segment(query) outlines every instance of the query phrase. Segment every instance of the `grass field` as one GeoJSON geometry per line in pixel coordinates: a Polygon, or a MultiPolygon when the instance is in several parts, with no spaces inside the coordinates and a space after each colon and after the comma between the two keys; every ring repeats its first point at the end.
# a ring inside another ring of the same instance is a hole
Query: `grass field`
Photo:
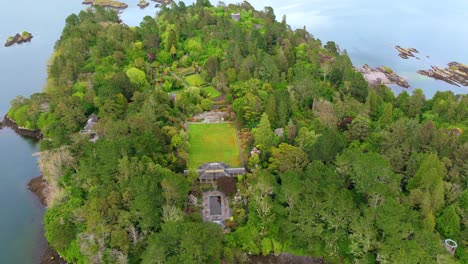
{"type": "Polygon", "coordinates": [[[209,95],[211,99],[215,98],[221,95],[221,93],[217,90],[211,86],[206,86],[208,87],[203,88],[209,95]]]}
{"type": "Polygon", "coordinates": [[[204,85],[206,83],[204,79],[199,75],[197,74],[193,74],[185,77],[186,81],[188,82],[190,86],[200,87],[204,85]]]}
{"type": "Polygon", "coordinates": [[[189,168],[197,168],[201,165],[207,162],[224,162],[233,167],[241,166],[240,154],[236,130],[234,124],[226,123],[222,124],[189,124],[188,129],[190,146],[189,155],[189,168]]]}

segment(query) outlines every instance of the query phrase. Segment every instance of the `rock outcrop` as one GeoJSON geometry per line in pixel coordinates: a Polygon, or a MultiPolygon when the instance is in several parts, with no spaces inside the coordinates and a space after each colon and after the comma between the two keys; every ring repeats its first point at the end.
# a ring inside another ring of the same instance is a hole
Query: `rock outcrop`
{"type": "Polygon", "coordinates": [[[7,47],[11,46],[14,44],[21,44],[25,42],[30,42],[33,37],[31,33],[25,31],[20,34],[18,33],[14,36],[9,36],[4,46],[7,47]]]}
{"type": "Polygon", "coordinates": [[[85,0],[81,3],[83,4],[95,6],[99,6],[112,8],[119,9],[124,9],[128,7],[129,6],[125,3],[117,1],[111,0],[85,0]]]}
{"type": "Polygon", "coordinates": [[[459,87],[462,86],[468,86],[468,66],[464,64],[456,62],[450,62],[447,68],[440,68],[436,66],[431,66],[431,69],[427,70],[419,70],[418,73],[422,75],[430,77],[435,79],[444,81],[448,83],[459,87]]]}
{"type": "Polygon", "coordinates": [[[27,137],[38,139],[40,139],[39,140],[43,138],[42,132],[39,130],[32,130],[18,126],[15,121],[11,120],[6,114],[3,121],[3,126],[12,128],[17,134],[22,136],[27,137]]]}
{"type": "Polygon", "coordinates": [[[142,7],[142,9],[147,7],[148,5],[149,7],[149,3],[144,0],[139,0],[141,1],[137,4],[141,9],[142,7]]]}
{"type": "Polygon", "coordinates": [[[376,86],[380,84],[396,84],[402,87],[407,88],[411,85],[403,78],[396,74],[394,71],[387,67],[383,66],[375,68],[370,67],[370,66],[366,64],[361,68],[356,70],[363,74],[363,76],[370,85],[376,86]]]}
{"type": "Polygon", "coordinates": [[[419,53],[419,51],[417,49],[413,48],[403,48],[399,46],[395,46],[395,49],[399,52],[399,56],[404,59],[408,59],[409,57],[413,57],[417,59],[420,59],[413,54],[415,53],[419,53]]]}

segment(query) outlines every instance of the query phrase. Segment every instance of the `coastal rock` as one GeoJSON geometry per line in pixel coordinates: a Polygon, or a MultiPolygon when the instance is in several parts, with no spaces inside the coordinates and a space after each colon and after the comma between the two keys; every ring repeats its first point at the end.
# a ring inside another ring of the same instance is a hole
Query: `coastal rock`
{"type": "Polygon", "coordinates": [[[95,6],[99,6],[112,8],[119,9],[124,9],[128,7],[129,6],[125,3],[113,0],[84,0],[82,3],[82,4],[95,6]]]}
{"type": "Polygon", "coordinates": [[[406,59],[408,59],[410,57],[415,57],[413,58],[420,59],[413,54],[415,53],[419,53],[419,51],[417,49],[413,48],[403,48],[400,46],[395,46],[395,49],[400,53],[398,54],[401,58],[406,59]]]}
{"type": "Polygon", "coordinates": [[[39,130],[32,130],[18,126],[15,121],[11,120],[6,114],[4,117],[3,124],[3,126],[12,128],[17,134],[26,137],[31,137],[29,138],[39,139],[39,140],[43,138],[42,132],[39,130]]]}
{"type": "Polygon", "coordinates": [[[149,3],[143,0],[142,0],[137,4],[141,9],[142,7],[142,9],[147,7],[148,5],[149,7],[149,3]]]}
{"type": "Polygon", "coordinates": [[[14,36],[9,36],[4,46],[7,47],[11,46],[14,44],[20,44],[25,42],[29,42],[31,41],[33,37],[31,33],[25,31],[20,34],[18,33],[14,36]]]}
{"type": "Polygon", "coordinates": [[[418,73],[425,76],[444,81],[447,83],[460,87],[461,86],[468,86],[468,66],[462,63],[454,62],[450,62],[447,68],[440,68],[436,66],[431,66],[431,69],[427,70],[419,70],[418,73]]]}
{"type": "Polygon", "coordinates": [[[48,187],[47,184],[43,178],[43,176],[38,176],[40,177],[33,178],[28,184],[28,189],[35,194],[38,198],[42,205],[47,206],[47,191],[48,187]]]}
{"type": "Polygon", "coordinates": [[[361,68],[356,70],[363,74],[363,76],[370,85],[375,86],[382,84],[396,84],[402,87],[406,88],[410,87],[409,83],[403,78],[396,74],[394,71],[387,67],[383,66],[375,68],[370,67],[370,66],[366,64],[361,68]]]}
{"type": "MultiPolygon", "coordinates": [[[[151,0],[160,4],[159,6],[164,5],[162,6],[167,5],[168,5],[172,3],[174,1],[170,0],[151,0]]],[[[156,7],[158,7],[157,5],[156,7]]]]}
{"type": "MultiPolygon", "coordinates": [[[[48,186],[46,182],[43,178],[43,176],[39,176],[30,180],[28,184],[28,189],[36,195],[43,206],[47,206],[48,196],[48,186]]],[[[66,263],[60,255],[48,244],[45,253],[41,256],[40,264],[64,264],[66,263]]]]}

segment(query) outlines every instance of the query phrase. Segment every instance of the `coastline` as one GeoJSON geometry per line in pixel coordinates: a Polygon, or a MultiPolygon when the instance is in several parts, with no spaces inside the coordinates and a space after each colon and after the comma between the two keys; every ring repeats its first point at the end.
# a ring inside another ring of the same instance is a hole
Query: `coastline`
{"type": "MultiPolygon", "coordinates": [[[[48,195],[48,186],[46,181],[44,180],[42,175],[30,180],[28,184],[28,188],[32,193],[36,195],[40,202],[44,207],[47,207],[48,195]]],[[[64,264],[66,263],[54,249],[50,245],[46,239],[47,244],[45,251],[41,257],[40,264],[64,264]]]]}
{"type": "Polygon", "coordinates": [[[21,127],[19,127],[15,121],[11,119],[6,115],[5,115],[3,120],[4,121],[0,123],[0,128],[4,126],[12,128],[15,132],[17,134],[21,136],[32,138],[40,140],[43,139],[42,131],[38,130],[32,130],[21,127]]]}
{"type": "MultiPolygon", "coordinates": [[[[42,175],[32,178],[27,185],[29,190],[38,198],[40,202],[43,207],[47,207],[49,200],[49,193],[48,191],[49,187],[47,183],[44,179],[42,175]]],[[[14,130],[14,132],[18,135],[39,140],[43,139],[43,136],[41,130],[31,130],[24,128],[18,126],[16,122],[5,115],[3,119],[4,120],[0,120],[0,130],[4,127],[8,127],[14,130]]],[[[44,253],[42,255],[40,259],[40,264],[66,264],[67,262],[61,258],[57,251],[52,248],[46,238],[44,237],[47,244],[44,249],[44,253]]]]}

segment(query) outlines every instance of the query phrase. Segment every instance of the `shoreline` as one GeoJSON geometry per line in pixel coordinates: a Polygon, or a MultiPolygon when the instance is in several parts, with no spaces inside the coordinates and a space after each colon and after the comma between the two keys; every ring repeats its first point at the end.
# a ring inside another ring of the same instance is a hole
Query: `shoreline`
{"type": "Polygon", "coordinates": [[[381,84],[387,85],[388,84],[395,84],[403,88],[409,88],[410,86],[408,82],[403,78],[397,74],[391,69],[387,67],[382,66],[375,68],[370,67],[368,64],[364,64],[361,68],[355,68],[357,72],[360,72],[369,85],[373,86],[377,86],[381,84]]]}
{"type": "MultiPolygon", "coordinates": [[[[42,175],[31,179],[28,183],[28,188],[39,200],[42,206],[47,207],[48,193],[48,186],[46,181],[44,180],[42,175]]],[[[45,248],[45,250],[40,259],[40,264],[64,264],[66,263],[54,249],[50,245],[45,237],[44,238],[46,241],[47,245],[45,248]]]]}
{"type": "Polygon", "coordinates": [[[9,127],[15,131],[15,133],[21,136],[26,137],[33,138],[39,140],[43,139],[42,131],[38,130],[32,130],[18,126],[16,122],[8,117],[9,116],[5,115],[3,121],[4,122],[0,122],[0,128],[5,127],[9,127]]]}

